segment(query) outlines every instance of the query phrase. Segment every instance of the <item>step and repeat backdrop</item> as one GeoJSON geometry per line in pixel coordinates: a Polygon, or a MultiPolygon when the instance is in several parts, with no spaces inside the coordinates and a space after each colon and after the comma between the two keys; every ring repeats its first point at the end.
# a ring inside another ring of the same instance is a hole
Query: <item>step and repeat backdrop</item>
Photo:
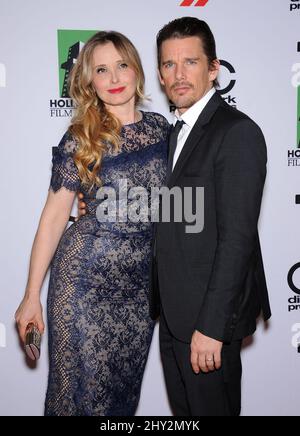
{"type": "MultiPolygon", "coordinates": [[[[141,56],[146,74],[146,94],[152,98],[143,109],[160,112],[172,121],[168,103],[159,85],[156,70],[155,37],[160,28],[172,19],[183,16],[195,16],[208,22],[216,38],[218,56],[221,60],[220,91],[226,101],[249,115],[260,125],[265,135],[268,147],[268,173],[259,228],[273,315],[267,326],[260,322],[255,337],[245,340],[243,354],[242,415],[300,415],[300,238],[299,234],[300,212],[300,0],[294,0],[197,0],[63,0],[40,1],[2,0],[0,7],[0,136],[1,167],[0,176],[1,200],[0,226],[1,238],[0,262],[1,274],[0,314],[0,415],[42,415],[48,370],[47,355],[47,335],[43,338],[41,358],[37,365],[28,365],[18,339],[14,321],[14,314],[25,289],[31,246],[48,189],[51,166],[52,147],[57,145],[70,121],[73,111],[66,84],[70,70],[82,46],[92,34],[99,30],[117,30],[128,36],[136,46],[141,56]]],[[[167,399],[159,354],[157,325],[149,356],[137,415],[171,415],[167,399]]],[[[42,290],[42,301],[45,309],[47,286],[47,279],[42,290]]]]}

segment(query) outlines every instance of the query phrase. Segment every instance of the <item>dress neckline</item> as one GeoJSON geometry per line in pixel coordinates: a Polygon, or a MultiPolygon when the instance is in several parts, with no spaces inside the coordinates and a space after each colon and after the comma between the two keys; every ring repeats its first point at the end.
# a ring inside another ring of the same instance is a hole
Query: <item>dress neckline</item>
{"type": "Polygon", "coordinates": [[[144,117],[145,117],[144,111],[140,110],[138,111],[142,114],[142,118],[138,121],[128,124],[122,125],[122,129],[129,127],[133,127],[140,124],[138,123],[142,123],[144,121],[144,117]]]}

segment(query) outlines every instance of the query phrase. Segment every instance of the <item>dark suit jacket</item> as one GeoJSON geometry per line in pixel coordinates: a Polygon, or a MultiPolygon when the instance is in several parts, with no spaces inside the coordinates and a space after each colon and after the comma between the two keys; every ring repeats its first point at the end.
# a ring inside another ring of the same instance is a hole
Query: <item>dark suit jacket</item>
{"type": "Polygon", "coordinates": [[[202,232],[194,234],[185,233],[186,222],[161,222],[156,225],[156,247],[152,261],[152,269],[150,299],[150,315],[154,319],[158,316],[161,303],[170,330],[177,339],[189,343],[195,329],[212,338],[225,342],[243,338],[253,333],[256,327],[256,319],[262,310],[265,321],[271,315],[257,227],[266,173],[267,155],[265,141],[261,130],[249,117],[230,106],[216,93],[208,103],[200,115],[185,144],[168,183],[168,187],[204,187],[204,228],[202,232]]]}

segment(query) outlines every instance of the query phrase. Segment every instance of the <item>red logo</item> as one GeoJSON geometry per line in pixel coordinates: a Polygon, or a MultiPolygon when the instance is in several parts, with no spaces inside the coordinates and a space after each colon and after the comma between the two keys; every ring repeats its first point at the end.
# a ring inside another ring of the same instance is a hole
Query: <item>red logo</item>
{"type": "Polygon", "coordinates": [[[194,3],[194,6],[204,7],[208,2],[210,0],[183,0],[180,6],[184,6],[188,7],[193,5],[194,3]]]}

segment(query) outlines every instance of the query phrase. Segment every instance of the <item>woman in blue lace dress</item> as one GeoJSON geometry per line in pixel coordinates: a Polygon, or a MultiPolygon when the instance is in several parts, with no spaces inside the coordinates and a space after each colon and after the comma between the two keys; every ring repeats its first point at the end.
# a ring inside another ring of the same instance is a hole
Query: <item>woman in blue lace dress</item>
{"type": "Polygon", "coordinates": [[[153,230],[151,219],[151,188],[163,186],[166,169],[166,147],[169,124],[160,114],[137,111],[137,104],[143,96],[144,76],[139,57],[134,47],[127,38],[116,32],[99,32],[86,43],[71,73],[70,92],[77,106],[77,111],[67,132],[54,152],[51,183],[47,200],[33,245],[29,276],[24,298],[16,313],[20,336],[23,340],[27,323],[34,322],[42,332],[44,326],[39,294],[45,274],[51,262],[48,301],[49,349],[50,366],[45,408],[45,415],[125,416],[134,414],[138,403],[143,375],[154,327],[148,310],[149,268],[153,230]],[[84,194],[88,213],[65,230],[74,200],[78,191],[84,194]]]}

